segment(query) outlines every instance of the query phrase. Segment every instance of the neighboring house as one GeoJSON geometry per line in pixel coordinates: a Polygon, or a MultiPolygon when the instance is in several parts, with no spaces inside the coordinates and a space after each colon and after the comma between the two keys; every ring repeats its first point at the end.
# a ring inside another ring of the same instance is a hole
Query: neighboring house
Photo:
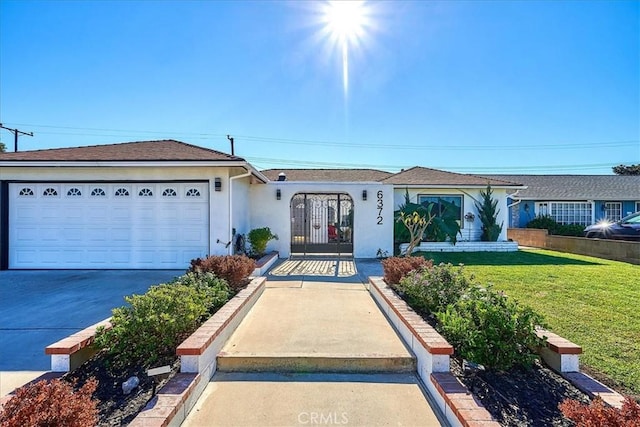
{"type": "Polygon", "coordinates": [[[559,223],[588,225],[604,219],[615,221],[634,212],[640,211],[640,176],[602,175],[486,175],[490,178],[518,182],[527,187],[509,195],[510,212],[509,219],[510,226],[517,228],[525,227],[528,222],[539,215],[549,215],[559,223]]]}
{"type": "Polygon", "coordinates": [[[475,205],[476,200],[480,203],[480,190],[486,190],[487,185],[491,185],[493,196],[498,202],[498,209],[497,224],[505,223],[498,241],[506,240],[508,212],[507,201],[507,192],[514,192],[525,187],[515,181],[503,179],[482,177],[473,175],[455,173],[421,167],[414,167],[385,178],[382,182],[393,185],[395,189],[394,194],[394,203],[396,207],[404,203],[407,189],[412,203],[436,202],[436,208],[438,200],[445,200],[454,204],[458,207],[457,218],[461,228],[460,240],[478,241],[482,233],[480,220],[475,205]],[[475,217],[475,222],[467,222],[464,218],[467,212],[473,213],[475,217]]]}
{"type": "MultiPolygon", "coordinates": [[[[408,189],[411,201],[419,203],[444,199],[456,204],[463,232],[460,240],[478,240],[481,226],[478,219],[470,225],[463,220],[465,212],[477,213],[473,201],[490,182],[500,208],[499,222],[506,220],[507,193],[526,188],[508,180],[473,176],[417,167],[395,174],[372,169],[294,169],[258,171],[243,158],[172,140],[161,140],[83,147],[52,149],[0,154],[0,269],[57,269],[116,268],[183,269],[196,257],[234,253],[240,236],[255,228],[268,226],[280,238],[270,242],[268,249],[279,251],[281,258],[296,254],[337,254],[364,258],[375,257],[379,251],[391,253],[393,249],[393,216],[408,189]]],[[[500,238],[506,241],[506,225],[500,238]]]]}

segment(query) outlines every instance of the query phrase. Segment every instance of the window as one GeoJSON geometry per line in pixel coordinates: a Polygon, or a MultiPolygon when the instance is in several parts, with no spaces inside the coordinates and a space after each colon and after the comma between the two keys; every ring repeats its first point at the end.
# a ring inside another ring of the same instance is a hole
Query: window
{"type": "Polygon", "coordinates": [[[635,206],[635,212],[636,212],[640,211],[640,201],[636,201],[635,206]]]}
{"type": "Polygon", "coordinates": [[[125,197],[130,195],[129,191],[125,188],[118,188],[114,193],[116,197],[125,197]]]}
{"type": "Polygon", "coordinates": [[[22,188],[19,193],[19,196],[34,196],[34,191],[30,188],[24,187],[26,188],[22,188]]]}
{"type": "Polygon", "coordinates": [[[604,217],[608,220],[613,222],[618,221],[621,219],[622,206],[622,202],[605,202],[603,205],[603,211],[604,217]]]}
{"type": "Polygon", "coordinates": [[[167,197],[175,197],[177,196],[177,192],[173,189],[172,188],[168,188],[163,191],[162,196],[167,197]]]}
{"type": "Polygon", "coordinates": [[[97,187],[99,188],[94,188],[91,192],[91,196],[98,197],[105,197],[106,195],[106,191],[105,193],[104,189],[97,187]]]}
{"type": "MultiPolygon", "coordinates": [[[[592,223],[592,204],[588,202],[549,202],[544,204],[548,206],[547,214],[553,218],[557,222],[561,224],[573,224],[588,225],[592,223]]],[[[539,207],[539,215],[545,215],[544,210],[540,204],[539,207]]]]}
{"type": "Polygon", "coordinates": [[[201,195],[199,190],[195,188],[189,188],[186,193],[186,197],[200,197],[200,195],[201,195]]]}
{"type": "Polygon", "coordinates": [[[431,203],[433,203],[432,214],[438,216],[442,216],[445,214],[452,214],[462,229],[463,227],[462,215],[463,207],[463,197],[455,195],[419,195],[418,200],[419,204],[426,206],[431,203]]]}
{"type": "Polygon", "coordinates": [[[78,197],[82,195],[80,189],[73,187],[75,188],[70,188],[67,192],[67,196],[74,197],[78,197]]]}
{"type": "Polygon", "coordinates": [[[58,194],[56,189],[52,188],[46,188],[43,192],[43,196],[47,197],[48,196],[57,196],[58,194]]]}
{"type": "Polygon", "coordinates": [[[138,196],[145,197],[152,197],[153,195],[153,193],[151,189],[149,188],[144,188],[139,191],[138,196]]]}

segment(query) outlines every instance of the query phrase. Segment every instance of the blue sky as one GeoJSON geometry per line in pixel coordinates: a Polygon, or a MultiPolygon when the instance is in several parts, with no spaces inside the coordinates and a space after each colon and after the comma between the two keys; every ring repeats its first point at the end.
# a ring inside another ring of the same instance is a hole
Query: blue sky
{"type": "MultiPolygon", "coordinates": [[[[1,0],[0,5],[0,123],[36,134],[19,138],[20,150],[26,150],[169,138],[229,152],[228,133],[235,138],[236,153],[260,168],[315,167],[370,167],[392,171],[417,165],[465,173],[543,173],[610,174],[612,165],[640,163],[640,1],[392,1],[364,3],[367,19],[361,39],[349,46],[349,88],[344,93],[342,51],[327,38],[321,10],[327,2],[222,1],[58,1],[1,0]]],[[[13,134],[2,129],[0,139],[13,151],[13,134]]]]}

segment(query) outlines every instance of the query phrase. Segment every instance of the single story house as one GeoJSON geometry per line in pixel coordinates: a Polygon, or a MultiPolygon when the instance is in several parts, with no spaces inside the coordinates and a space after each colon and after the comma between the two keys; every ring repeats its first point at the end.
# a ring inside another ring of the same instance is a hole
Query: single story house
{"type": "Polygon", "coordinates": [[[528,222],[537,216],[548,215],[561,224],[580,224],[586,226],[604,219],[616,221],[632,213],[640,211],[640,176],[600,175],[485,175],[489,178],[522,183],[525,187],[509,194],[509,227],[524,228],[528,222]]]}
{"type": "MultiPolygon", "coordinates": [[[[268,249],[279,251],[281,258],[296,254],[337,254],[370,259],[380,252],[393,253],[393,212],[403,203],[407,190],[412,201],[420,203],[443,198],[456,204],[462,232],[459,240],[479,240],[480,222],[468,223],[463,219],[466,212],[477,213],[473,202],[490,183],[500,207],[499,222],[507,220],[507,194],[526,188],[508,180],[453,173],[420,167],[416,167],[393,174],[384,171],[365,169],[292,169],[259,171],[243,158],[173,140],[159,140],[81,147],[0,153],[0,269],[119,269],[138,268],[163,269],[186,268],[192,258],[235,253],[241,237],[254,228],[269,227],[280,238],[270,242],[268,249]]],[[[506,225],[500,238],[506,241],[506,225]]]]}

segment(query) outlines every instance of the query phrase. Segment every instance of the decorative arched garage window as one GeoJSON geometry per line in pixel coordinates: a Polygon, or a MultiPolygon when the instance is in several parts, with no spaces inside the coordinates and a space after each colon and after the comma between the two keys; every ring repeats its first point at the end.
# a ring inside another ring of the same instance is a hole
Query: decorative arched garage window
{"type": "Polygon", "coordinates": [[[99,188],[94,188],[91,192],[91,196],[102,197],[106,196],[106,191],[105,193],[104,189],[97,187],[99,188]]]}
{"type": "Polygon", "coordinates": [[[149,197],[153,196],[153,193],[151,189],[149,188],[144,188],[139,191],[138,196],[145,197],[149,197]]]}
{"type": "Polygon", "coordinates": [[[26,188],[22,188],[19,193],[19,196],[34,196],[34,192],[31,188],[25,187],[26,188]]]}
{"type": "Polygon", "coordinates": [[[57,190],[53,188],[46,188],[43,192],[43,196],[47,197],[48,196],[57,196],[58,194],[57,190]]]}
{"type": "Polygon", "coordinates": [[[199,190],[195,188],[191,188],[186,191],[186,197],[200,197],[201,195],[199,190]]]}
{"type": "Polygon", "coordinates": [[[163,197],[175,197],[177,196],[177,192],[172,188],[168,188],[164,190],[162,194],[163,197]]]}
{"type": "Polygon", "coordinates": [[[125,188],[118,188],[114,193],[116,197],[125,197],[130,195],[129,191],[125,188]]]}
{"type": "Polygon", "coordinates": [[[67,196],[76,197],[78,197],[82,195],[80,189],[73,187],[75,188],[70,188],[67,192],[67,196]]]}

